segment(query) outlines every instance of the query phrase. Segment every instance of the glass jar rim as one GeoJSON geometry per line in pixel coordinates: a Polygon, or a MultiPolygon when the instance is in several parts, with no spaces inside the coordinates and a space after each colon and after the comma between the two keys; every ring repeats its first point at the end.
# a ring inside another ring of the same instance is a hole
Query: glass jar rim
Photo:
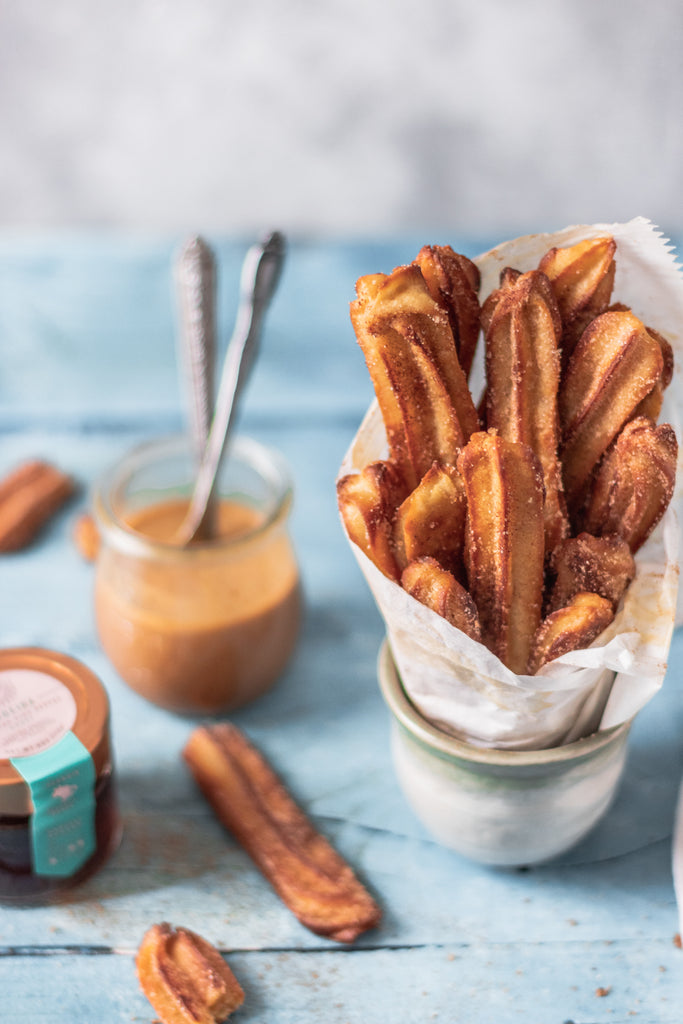
{"type": "Polygon", "coordinates": [[[290,469],[284,457],[279,451],[245,435],[237,435],[230,440],[223,462],[240,461],[248,465],[272,488],[273,500],[267,514],[252,528],[236,537],[216,538],[198,541],[187,547],[153,539],[133,529],[118,515],[114,506],[116,497],[137,470],[175,455],[190,455],[190,442],[186,436],[175,434],[144,441],[130,449],[106,470],[95,483],[92,503],[95,521],[104,540],[113,547],[129,556],[151,559],[195,560],[199,557],[214,556],[222,552],[235,552],[258,540],[279,522],[287,518],[292,503],[293,491],[290,469]]]}

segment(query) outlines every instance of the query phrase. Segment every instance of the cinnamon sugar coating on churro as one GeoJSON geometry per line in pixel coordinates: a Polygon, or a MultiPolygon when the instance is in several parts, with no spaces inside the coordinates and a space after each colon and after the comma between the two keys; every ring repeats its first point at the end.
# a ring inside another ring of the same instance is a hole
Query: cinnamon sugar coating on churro
{"type": "Polygon", "coordinates": [[[466,500],[463,482],[456,466],[444,466],[434,463],[415,489],[401,504],[396,514],[393,533],[396,556],[402,568],[416,559],[425,556],[433,557],[462,583],[465,579],[463,557],[466,514],[466,500]]]}
{"type": "Polygon", "coordinates": [[[615,610],[635,574],[635,564],[629,546],[622,538],[614,536],[601,537],[582,532],[578,536],[564,540],[553,553],[551,560],[551,569],[554,579],[549,601],[549,612],[555,611],[568,604],[578,592],[592,592],[608,599],[615,610]]]}
{"type": "Polygon", "coordinates": [[[608,236],[582,241],[566,248],[551,248],[540,261],[539,268],[548,277],[557,300],[563,326],[562,339],[563,363],[567,362],[583,332],[590,322],[606,310],[609,305],[614,281],[616,265],[615,260],[616,244],[613,238],[608,236]]]}
{"type": "Polygon", "coordinates": [[[401,581],[402,587],[418,601],[431,609],[473,639],[481,641],[481,628],[476,606],[467,590],[446,570],[433,558],[426,556],[412,561],[402,573],[401,581]]]}
{"type": "Polygon", "coordinates": [[[368,465],[359,472],[342,477],[337,483],[337,497],[338,507],[349,537],[375,564],[388,577],[398,580],[401,572],[394,548],[394,521],[397,510],[407,493],[407,487],[401,471],[392,462],[379,460],[368,465]]]}
{"type": "Polygon", "coordinates": [[[141,988],[163,1024],[219,1024],[244,1003],[244,992],[228,965],[214,946],[196,933],[180,926],[176,930],[165,922],[153,926],[145,933],[136,957],[136,968],[141,988]]]}
{"type": "Polygon", "coordinates": [[[419,266],[399,267],[389,275],[372,275],[357,281],[357,300],[351,304],[351,317],[358,342],[363,350],[385,426],[391,456],[413,488],[435,461],[453,465],[458,452],[478,425],[478,418],[457,353],[447,314],[431,296],[419,266]]]}
{"type": "Polygon", "coordinates": [[[465,551],[469,589],[477,608],[481,624],[483,642],[514,672],[523,673],[526,669],[531,643],[541,617],[544,559],[543,490],[542,470],[536,456],[526,445],[505,440],[491,431],[474,434],[458,459],[458,468],[464,480],[468,510],[465,551]]]}
{"type": "Polygon", "coordinates": [[[650,392],[662,374],[663,360],[660,346],[637,317],[626,311],[605,313],[593,320],[582,336],[569,362],[559,395],[559,405],[562,434],[562,459],[565,491],[570,514],[578,514],[585,500],[595,469],[603,454],[642,400],[650,392]]]}
{"type": "Polygon", "coordinates": [[[527,670],[531,674],[536,673],[543,665],[571,651],[587,647],[594,642],[597,638],[612,621],[614,614],[611,602],[597,594],[581,592],[575,595],[567,605],[553,612],[544,619],[534,637],[527,670]]]}
{"type": "Polygon", "coordinates": [[[246,851],[283,901],[302,923],[314,933],[344,943],[351,943],[363,932],[378,925],[381,915],[379,907],[344,860],[316,830],[255,746],[232,724],[225,722],[198,727],[192,734],[183,751],[183,756],[200,788],[219,819],[246,851]]]}
{"type": "Polygon", "coordinates": [[[560,377],[560,360],[559,347],[561,324],[558,308],[547,278],[537,270],[519,276],[503,289],[490,320],[486,335],[487,425],[508,440],[522,442],[533,450],[542,467],[545,491],[544,514],[546,552],[550,553],[569,532],[558,451],[559,437],[558,392],[560,377]]]}
{"type": "Polygon", "coordinates": [[[465,376],[469,376],[480,330],[480,311],[478,295],[480,280],[479,270],[471,260],[455,251],[449,246],[423,246],[414,261],[420,268],[432,298],[446,311],[456,347],[459,361],[465,376]]]}
{"type": "Polygon", "coordinates": [[[639,417],[627,423],[604,458],[595,477],[585,516],[586,529],[605,535],[613,534],[624,539],[635,554],[664,515],[673,495],[678,453],[678,444],[672,427],[666,423],[658,426],[645,417],[639,417]]]}

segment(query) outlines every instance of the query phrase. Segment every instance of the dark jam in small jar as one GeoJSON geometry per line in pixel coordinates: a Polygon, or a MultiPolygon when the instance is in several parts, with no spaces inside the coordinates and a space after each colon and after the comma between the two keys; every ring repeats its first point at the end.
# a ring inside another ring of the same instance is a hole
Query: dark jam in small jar
{"type": "Polygon", "coordinates": [[[82,664],[69,656],[37,648],[0,649],[0,902],[20,905],[54,900],[92,874],[119,843],[120,827],[111,754],[108,698],[98,678],[82,664]]]}

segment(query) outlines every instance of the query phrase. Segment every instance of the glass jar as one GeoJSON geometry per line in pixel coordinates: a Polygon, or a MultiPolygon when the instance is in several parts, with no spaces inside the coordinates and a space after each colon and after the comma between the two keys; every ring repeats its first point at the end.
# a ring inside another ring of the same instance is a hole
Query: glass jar
{"type": "Polygon", "coordinates": [[[0,650],[0,902],[19,905],[46,902],[65,893],[93,873],[117,846],[121,832],[114,781],[109,726],[109,702],[99,679],[79,661],[64,654],[33,647],[0,650]]]}
{"type": "Polygon", "coordinates": [[[221,466],[216,492],[216,523],[212,537],[180,548],[173,539],[188,506],[195,478],[195,458],[186,438],[167,438],[144,444],[128,454],[101,479],[95,491],[94,511],[101,538],[95,577],[95,608],[97,629],[103,648],[117,671],[130,687],[148,700],[175,712],[199,714],[233,710],[265,693],[282,673],[295,647],[301,619],[301,594],[298,566],[287,528],[293,495],[289,473],[282,456],[249,438],[237,437],[232,441],[221,466]]]}

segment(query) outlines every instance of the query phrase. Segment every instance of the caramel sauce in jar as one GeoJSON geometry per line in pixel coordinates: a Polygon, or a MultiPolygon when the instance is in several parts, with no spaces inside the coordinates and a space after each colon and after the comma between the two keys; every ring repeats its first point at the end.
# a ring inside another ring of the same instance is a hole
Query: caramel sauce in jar
{"type": "Polygon", "coordinates": [[[154,703],[180,713],[202,714],[233,710],[265,693],[276,681],[292,655],[300,628],[301,594],[298,567],[287,526],[292,494],[286,469],[276,454],[245,438],[235,440],[222,474],[211,539],[180,548],[174,539],[188,506],[192,467],[182,442],[157,442],[130,454],[98,489],[94,510],[103,537],[96,567],[95,612],[100,642],[115,668],[132,689],[154,703]]]}

